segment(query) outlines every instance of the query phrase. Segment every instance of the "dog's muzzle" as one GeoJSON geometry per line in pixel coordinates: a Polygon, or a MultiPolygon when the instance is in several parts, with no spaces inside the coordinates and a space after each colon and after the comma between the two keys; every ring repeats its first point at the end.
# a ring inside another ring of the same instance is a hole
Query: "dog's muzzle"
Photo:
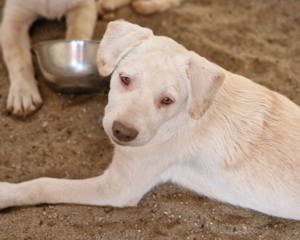
{"type": "Polygon", "coordinates": [[[127,126],[119,121],[115,121],[113,122],[112,131],[113,135],[118,141],[123,142],[130,142],[134,140],[137,136],[139,132],[135,129],[127,126]]]}

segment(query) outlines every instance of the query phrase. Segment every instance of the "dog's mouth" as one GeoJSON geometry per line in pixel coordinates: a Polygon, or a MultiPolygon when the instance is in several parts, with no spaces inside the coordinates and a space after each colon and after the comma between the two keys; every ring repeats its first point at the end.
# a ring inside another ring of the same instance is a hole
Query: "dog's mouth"
{"type": "Polygon", "coordinates": [[[110,136],[112,137],[110,138],[113,144],[120,146],[127,147],[140,147],[145,145],[146,144],[138,140],[128,141],[121,141],[114,137],[115,136],[110,136]]]}
{"type": "Polygon", "coordinates": [[[118,145],[123,146],[134,146],[133,141],[128,142],[124,141],[121,141],[117,139],[114,137],[110,138],[112,139],[112,142],[118,145]]]}
{"type": "Polygon", "coordinates": [[[115,138],[112,138],[112,140],[115,144],[123,146],[125,146],[129,144],[128,142],[124,142],[120,141],[115,138]]]}

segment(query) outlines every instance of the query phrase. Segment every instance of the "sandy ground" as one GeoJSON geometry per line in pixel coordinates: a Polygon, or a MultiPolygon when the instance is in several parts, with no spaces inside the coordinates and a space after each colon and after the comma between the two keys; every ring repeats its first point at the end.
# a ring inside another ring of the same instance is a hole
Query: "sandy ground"
{"type": "MultiPolygon", "coordinates": [[[[156,188],[144,197],[137,208],[116,209],[108,207],[100,207],[65,205],[13,208],[0,212],[0,239],[61,239],[65,240],[74,239],[96,240],[105,239],[235,239],[251,240],[256,239],[281,239],[300,240],[300,222],[274,218],[251,211],[216,202],[194,194],[172,185],[164,185],[156,188]]],[[[170,36],[191,49],[232,71],[242,74],[262,84],[280,92],[300,104],[300,0],[294,0],[248,0],[187,0],[182,7],[168,12],[148,17],[144,17],[134,14],[128,7],[116,13],[115,18],[123,18],[153,28],[156,33],[170,36]]],[[[5,104],[8,88],[8,76],[2,60],[0,61],[0,180],[16,182],[43,176],[71,178],[84,178],[98,175],[108,166],[112,155],[112,147],[97,120],[102,117],[107,95],[105,90],[96,95],[64,96],[51,91],[45,84],[41,82],[41,90],[45,103],[40,111],[31,117],[23,120],[6,115],[5,104]]],[[[33,42],[49,39],[63,38],[65,28],[63,23],[40,21],[32,29],[33,42]]],[[[107,21],[99,19],[94,39],[99,39],[104,31],[107,21]]],[[[0,8],[4,4],[0,0],[0,8]]]]}

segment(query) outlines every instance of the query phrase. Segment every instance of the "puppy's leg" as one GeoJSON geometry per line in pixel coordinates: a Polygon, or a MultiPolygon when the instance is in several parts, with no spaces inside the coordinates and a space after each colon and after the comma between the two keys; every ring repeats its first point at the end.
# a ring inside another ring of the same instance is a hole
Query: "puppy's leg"
{"type": "Polygon", "coordinates": [[[125,159],[121,156],[115,156],[111,165],[101,176],[83,180],[71,180],[47,178],[42,178],[17,184],[5,183],[0,183],[0,208],[4,208],[12,206],[29,205],[44,203],[69,203],[95,205],[108,205],[121,207],[126,206],[135,206],[145,193],[160,181],[159,177],[163,169],[156,166],[155,161],[146,164],[142,159],[125,159]]]}
{"type": "Polygon", "coordinates": [[[86,39],[88,40],[92,38],[97,18],[97,13],[96,9],[95,2],[94,0],[86,0],[82,2],[82,3],[68,11],[66,16],[67,22],[67,31],[66,38],[69,39],[86,39]]]}
{"type": "Polygon", "coordinates": [[[98,10],[101,14],[101,12],[113,11],[127,5],[132,1],[130,0],[99,0],[97,4],[98,4],[98,10]]]}
{"type": "Polygon", "coordinates": [[[137,0],[132,3],[132,5],[135,11],[141,14],[151,14],[156,12],[160,12],[168,10],[170,8],[179,6],[183,0],[137,0]]]}
{"type": "Polygon", "coordinates": [[[14,115],[23,116],[27,115],[33,112],[41,106],[42,102],[38,89],[37,83],[34,77],[34,73],[32,63],[30,49],[30,41],[28,33],[28,30],[32,23],[37,17],[34,13],[15,7],[17,8],[9,8],[4,11],[3,20],[1,30],[2,33],[1,40],[2,49],[4,60],[7,66],[10,82],[10,87],[7,102],[7,110],[13,113],[14,115]]]}

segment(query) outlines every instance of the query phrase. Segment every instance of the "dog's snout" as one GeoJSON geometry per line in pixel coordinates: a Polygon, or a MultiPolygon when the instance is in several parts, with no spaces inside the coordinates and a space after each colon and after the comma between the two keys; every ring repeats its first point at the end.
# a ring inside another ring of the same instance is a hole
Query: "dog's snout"
{"type": "Polygon", "coordinates": [[[115,137],[120,141],[124,142],[128,142],[133,140],[137,137],[138,133],[138,132],[136,129],[128,127],[122,123],[118,121],[114,121],[113,124],[112,129],[114,137],[115,137]]]}

